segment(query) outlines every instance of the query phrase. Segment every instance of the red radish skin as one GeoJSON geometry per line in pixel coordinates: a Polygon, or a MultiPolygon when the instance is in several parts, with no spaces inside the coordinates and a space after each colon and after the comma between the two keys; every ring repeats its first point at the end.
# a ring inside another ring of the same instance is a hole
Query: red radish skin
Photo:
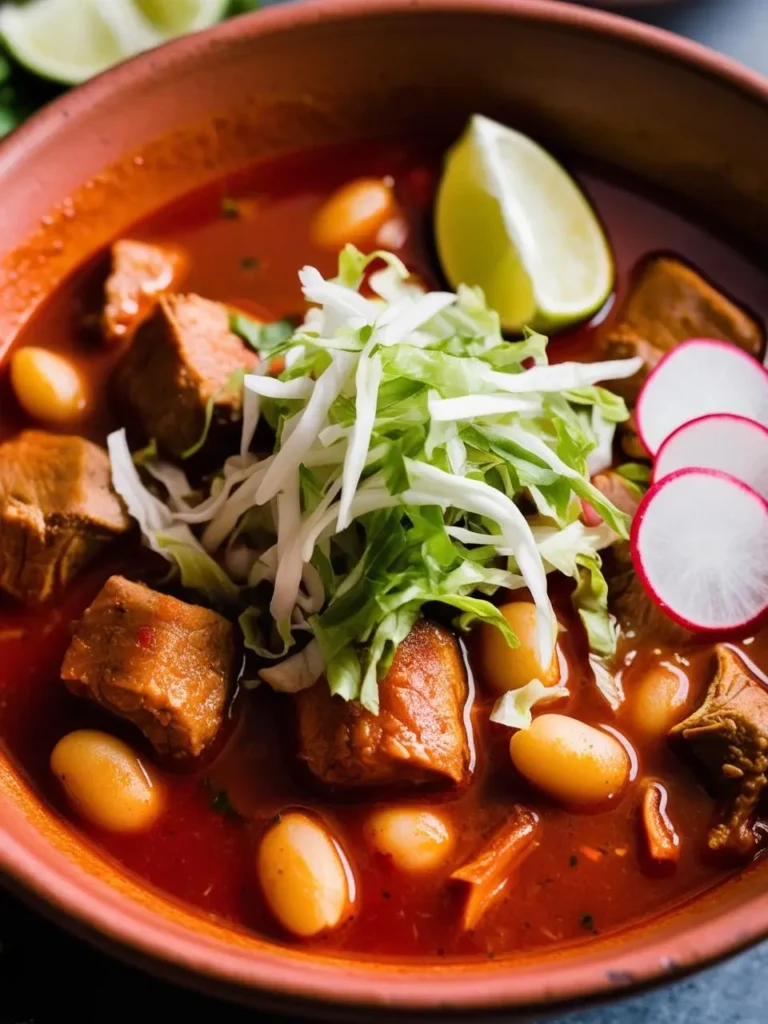
{"type": "Polygon", "coordinates": [[[603,521],[603,519],[590,503],[581,498],[581,519],[585,526],[590,527],[598,527],[603,521]]]}
{"type": "Polygon", "coordinates": [[[727,473],[737,478],[768,500],[768,427],[756,421],[730,413],[713,413],[684,423],[669,435],[658,450],[652,472],[652,483],[657,483],[678,470],[688,468],[712,469],[727,473]],[[725,439],[737,455],[723,459],[716,459],[712,448],[707,449],[706,442],[713,435],[708,431],[722,427],[729,434],[725,439]],[[680,461],[684,457],[682,451],[678,454],[678,447],[697,430],[702,430],[703,454],[680,461]],[[735,464],[745,445],[750,445],[749,456],[743,469],[735,464]],[[671,460],[670,467],[666,465],[667,460],[671,460]]]}
{"type": "MultiPolygon", "coordinates": [[[[727,353],[728,357],[743,362],[759,381],[756,389],[766,394],[763,404],[766,411],[759,421],[768,427],[768,370],[756,359],[732,343],[714,339],[691,339],[677,345],[663,356],[646,378],[637,400],[635,411],[635,417],[638,436],[646,449],[655,457],[661,445],[673,432],[686,423],[708,414],[723,413],[741,415],[750,412],[743,407],[730,407],[723,399],[723,406],[698,409],[681,421],[675,424],[666,435],[657,440],[649,434],[650,422],[646,423],[644,418],[647,414],[647,399],[657,385],[661,373],[667,373],[676,360],[686,357],[692,348],[701,349],[701,359],[705,358],[707,350],[727,353]]],[[[748,414],[747,418],[758,420],[748,414]]],[[[734,405],[738,404],[738,399],[734,399],[734,405]]]]}
{"type": "Polygon", "coordinates": [[[630,545],[633,564],[638,577],[649,596],[668,617],[690,631],[701,634],[744,635],[768,620],[768,589],[765,594],[762,605],[753,615],[744,620],[704,625],[683,615],[670,606],[658,593],[645,568],[640,550],[642,530],[647,516],[657,495],[663,490],[688,477],[709,478],[714,481],[726,482],[754,503],[762,514],[764,522],[763,535],[768,536],[768,502],[743,482],[726,473],[711,469],[688,468],[676,471],[651,487],[642,500],[632,523],[630,533],[630,545]]]}

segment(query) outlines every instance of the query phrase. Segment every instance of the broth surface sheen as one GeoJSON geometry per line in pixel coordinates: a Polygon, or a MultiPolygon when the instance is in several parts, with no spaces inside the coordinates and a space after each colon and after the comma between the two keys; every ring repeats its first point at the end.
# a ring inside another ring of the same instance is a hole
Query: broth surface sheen
{"type": "MultiPolygon", "coordinates": [[[[332,935],[313,940],[315,945],[363,957],[389,958],[498,957],[587,939],[665,912],[724,880],[739,867],[707,852],[706,836],[718,808],[694,766],[656,737],[640,735],[631,722],[628,702],[614,715],[596,689],[582,638],[573,630],[562,635],[572,697],[554,710],[628,735],[639,763],[632,771],[664,783],[681,843],[680,859],[673,870],[652,865],[641,842],[638,792],[625,793],[598,813],[568,812],[529,788],[509,763],[509,731],[487,720],[494,700],[486,692],[477,696],[471,711],[477,765],[469,787],[458,790],[332,798],[312,786],[297,765],[288,702],[265,687],[235,697],[226,733],[192,770],[161,763],[167,791],[167,811],[153,827],[141,834],[108,835],[82,821],[76,825],[105,854],[156,888],[221,920],[285,941],[259,895],[253,867],[255,846],[277,814],[287,808],[305,809],[325,820],[352,855],[358,897],[353,920],[332,935]],[[459,928],[461,890],[445,882],[452,869],[475,855],[479,841],[501,825],[515,801],[535,808],[542,824],[540,846],[521,864],[515,881],[471,933],[459,928]],[[396,802],[435,806],[457,836],[450,863],[424,875],[400,873],[364,840],[370,802],[396,802]]],[[[440,158],[411,144],[379,143],[295,156],[254,168],[182,199],[134,229],[132,238],[183,247],[191,265],[183,288],[271,320],[303,312],[297,269],[309,263],[331,276],[337,256],[314,246],[309,228],[314,214],[335,189],[354,178],[391,176],[403,204],[410,234],[401,254],[412,271],[439,286],[431,242],[431,198],[440,158]]],[[[85,575],[60,602],[31,611],[4,604],[0,610],[0,739],[52,806],[69,817],[61,790],[47,768],[50,751],[69,730],[101,728],[131,742],[141,754],[158,761],[131,727],[70,695],[58,678],[71,627],[113,571],[141,577],[144,568],[129,544],[85,575]]],[[[550,341],[550,360],[589,359],[624,295],[641,260],[664,251],[684,259],[761,319],[768,317],[768,282],[764,274],[730,247],[667,208],[589,169],[578,176],[602,219],[614,251],[618,284],[611,302],[590,323],[550,341]]],[[[115,423],[105,387],[116,353],[83,347],[81,323],[97,301],[106,271],[101,259],[83,269],[53,295],[25,329],[18,344],[52,348],[73,358],[97,400],[79,432],[100,443],[115,423]]],[[[654,636],[624,635],[617,656],[626,693],[656,664],[681,668],[690,681],[680,718],[698,706],[711,678],[712,641],[705,638],[673,648],[656,643],[654,636]]],[[[731,642],[760,676],[768,663],[768,630],[731,642]]],[[[13,397],[6,368],[0,387],[2,437],[12,436],[26,421],[13,397]]],[[[555,586],[553,597],[564,621],[573,620],[566,595],[555,586]]],[[[768,848],[768,827],[759,826],[758,856],[768,848]]],[[[466,657],[477,666],[469,638],[466,657]]]]}

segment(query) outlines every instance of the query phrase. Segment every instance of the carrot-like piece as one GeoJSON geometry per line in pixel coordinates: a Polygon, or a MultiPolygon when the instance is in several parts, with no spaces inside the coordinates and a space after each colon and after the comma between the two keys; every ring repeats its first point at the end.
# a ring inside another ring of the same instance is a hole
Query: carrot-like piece
{"type": "Polygon", "coordinates": [[[465,930],[472,930],[509,882],[513,872],[538,844],[537,837],[540,827],[539,816],[519,805],[512,807],[510,818],[501,829],[496,832],[481,850],[477,857],[454,872],[450,877],[467,885],[469,889],[462,918],[462,924],[465,930]]]}
{"type": "Polygon", "coordinates": [[[649,782],[645,788],[642,799],[642,824],[650,855],[653,860],[662,863],[673,863],[678,860],[680,853],[680,839],[667,813],[668,794],[664,786],[658,782],[649,782]]]}
{"type": "Polygon", "coordinates": [[[583,845],[579,848],[580,852],[592,862],[597,862],[602,859],[603,855],[601,851],[589,846],[583,845]]]}

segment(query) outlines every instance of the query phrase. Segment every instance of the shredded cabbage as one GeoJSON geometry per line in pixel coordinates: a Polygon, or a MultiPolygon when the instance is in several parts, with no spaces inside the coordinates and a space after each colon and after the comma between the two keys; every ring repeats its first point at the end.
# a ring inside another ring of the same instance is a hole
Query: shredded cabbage
{"type": "Polygon", "coordinates": [[[532,710],[535,705],[548,703],[568,697],[570,693],[565,685],[546,686],[538,679],[533,679],[523,687],[506,692],[496,703],[490,717],[491,721],[516,730],[524,730],[529,728],[532,722],[532,710]]]}
{"type": "MultiPolygon", "coordinates": [[[[222,568],[207,553],[188,525],[177,520],[172,509],[149,491],[143,484],[128,447],[125,430],[121,429],[110,434],[107,441],[111,464],[113,486],[125,503],[129,513],[138,523],[145,541],[151,548],[176,566],[180,574],[182,585],[200,592],[214,604],[225,605],[238,600],[239,589],[222,568]]],[[[177,474],[171,474],[172,478],[178,482],[177,474]]],[[[156,470],[156,474],[162,479],[164,475],[156,470]]]]}
{"type": "MultiPolygon", "coordinates": [[[[264,341],[271,357],[284,356],[285,370],[274,378],[263,367],[245,377],[242,439],[199,504],[188,503],[181,478],[154,464],[146,468],[168,488],[167,504],[144,487],[120,431],[109,440],[115,484],[150,545],[177,564],[191,585],[210,595],[239,596],[240,621],[248,647],[279,662],[261,673],[275,689],[295,692],[325,675],[332,692],[378,710],[378,685],[398,646],[428,603],[439,602],[451,610],[458,629],[480,621],[494,624],[513,646],[518,640],[492,600],[497,590],[527,587],[537,608],[537,647],[542,664],[550,661],[558,629],[547,591],[547,572],[559,571],[575,579],[574,601],[595,655],[612,654],[616,639],[598,552],[628,531],[628,520],[590,483],[590,470],[607,464],[616,423],[627,417],[623,401],[598,385],[635,374],[639,360],[547,365],[546,338],[528,331],[517,343],[503,340],[497,317],[477,289],[460,287],[456,293],[424,291],[395,256],[381,252],[365,256],[349,245],[340,255],[337,277],[326,281],[316,268],[304,267],[299,276],[310,310],[290,338],[283,328],[264,341]],[[249,452],[256,428],[263,418],[275,433],[274,452],[260,462],[249,452]],[[589,528],[580,523],[581,499],[589,502],[603,518],[601,526],[589,528]],[[370,292],[359,289],[373,260],[384,260],[385,268],[369,275],[370,292]],[[219,563],[232,565],[248,584],[239,590],[219,563]]],[[[523,722],[542,694],[533,684],[501,701],[496,720],[523,722]]]]}

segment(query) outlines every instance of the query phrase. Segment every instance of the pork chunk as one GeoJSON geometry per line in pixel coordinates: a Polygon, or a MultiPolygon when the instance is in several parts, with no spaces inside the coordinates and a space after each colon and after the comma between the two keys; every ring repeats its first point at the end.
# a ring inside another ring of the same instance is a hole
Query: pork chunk
{"type": "Polygon", "coordinates": [[[198,755],[212,742],[224,720],[233,672],[235,650],[233,625],[214,612],[156,592],[143,585],[115,575],[109,579],[79,623],[62,665],[62,677],[73,694],[88,698],[110,711],[134,723],[160,753],[181,757],[198,755]]]}
{"type": "Polygon", "coordinates": [[[179,458],[199,441],[205,427],[209,399],[213,404],[208,443],[212,444],[241,420],[241,389],[231,384],[237,370],[254,368],[259,358],[230,330],[228,309],[222,304],[191,294],[162,296],[153,315],[138,331],[131,345],[116,369],[114,381],[117,397],[140,422],[148,438],[153,438],[166,453],[179,458]]]}
{"type": "Polygon", "coordinates": [[[361,786],[400,783],[420,784],[444,780],[460,784],[469,774],[469,750],[463,715],[467,694],[466,674],[457,642],[450,632],[432,623],[419,620],[398,649],[387,677],[380,683],[380,711],[377,717],[357,704],[332,695],[323,681],[296,696],[300,753],[313,774],[327,784],[341,786],[361,786]]]}
{"type": "Polygon", "coordinates": [[[114,243],[111,250],[112,262],[111,271],[105,286],[105,305],[103,315],[103,328],[106,339],[111,342],[131,337],[137,329],[154,311],[160,295],[178,287],[186,271],[187,259],[179,249],[166,246],[159,246],[129,239],[123,239],[114,243]]]}
{"type": "Polygon", "coordinates": [[[604,349],[605,358],[613,359],[641,356],[645,365],[632,378],[611,382],[611,387],[632,405],[647,374],[665,353],[684,340],[698,337],[713,338],[732,342],[756,357],[761,354],[764,342],[763,330],[756,321],[722,294],[691,268],[677,260],[666,256],[659,256],[648,261],[614,325],[607,334],[604,349]]]}
{"type": "Polygon", "coordinates": [[[754,846],[755,838],[752,829],[752,819],[762,793],[768,782],[768,689],[747,667],[731,647],[721,644],[716,647],[717,673],[700,708],[672,729],[670,735],[682,738],[690,747],[694,754],[707,768],[714,782],[729,799],[722,821],[710,831],[708,842],[713,850],[727,849],[739,853],[749,853],[754,846]]]}
{"type": "Polygon", "coordinates": [[[108,545],[130,528],[130,520],[111,485],[109,458],[103,449],[81,438],[30,430],[0,445],[0,589],[28,605],[46,601],[72,580],[85,565],[105,550],[108,545]]]}

